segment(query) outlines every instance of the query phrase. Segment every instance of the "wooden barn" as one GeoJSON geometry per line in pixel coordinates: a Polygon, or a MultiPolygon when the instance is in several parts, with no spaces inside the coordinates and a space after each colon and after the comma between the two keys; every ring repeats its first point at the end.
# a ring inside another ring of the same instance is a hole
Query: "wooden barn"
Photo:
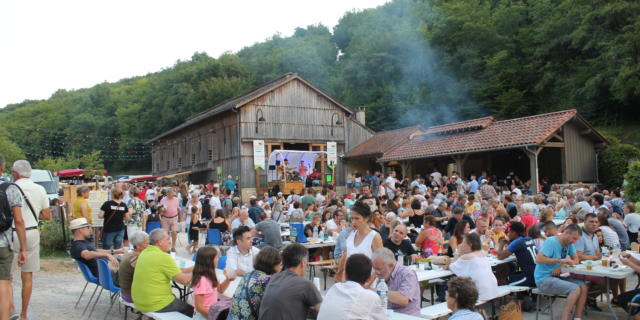
{"type": "Polygon", "coordinates": [[[521,179],[533,181],[532,185],[536,187],[541,179],[546,178],[553,183],[598,182],[597,169],[597,150],[606,146],[609,142],[591,126],[575,109],[567,110],[513,119],[496,121],[492,116],[425,128],[413,127],[376,133],[373,137],[347,152],[344,156],[349,172],[371,170],[373,164],[376,169],[394,170],[404,176],[411,176],[416,173],[430,173],[434,168],[447,175],[454,169],[467,177],[472,172],[478,174],[484,171],[503,177],[514,171],[521,179]]]}
{"type": "MultiPolygon", "coordinates": [[[[210,108],[189,118],[182,124],[151,139],[152,151],[152,170],[154,176],[174,177],[180,176],[195,183],[203,183],[213,180],[222,181],[230,174],[238,183],[244,196],[267,190],[268,175],[276,168],[265,163],[273,150],[327,151],[327,144],[337,146],[337,155],[341,155],[371,137],[375,133],[365,126],[364,108],[360,107],[356,113],[295,73],[288,73],[283,76],[210,108]],[[254,141],[259,141],[264,147],[264,165],[259,169],[254,168],[254,141]]],[[[339,187],[345,185],[345,169],[340,156],[333,168],[328,165],[326,154],[322,154],[311,166],[322,174],[322,183],[331,183],[339,187]]]]}

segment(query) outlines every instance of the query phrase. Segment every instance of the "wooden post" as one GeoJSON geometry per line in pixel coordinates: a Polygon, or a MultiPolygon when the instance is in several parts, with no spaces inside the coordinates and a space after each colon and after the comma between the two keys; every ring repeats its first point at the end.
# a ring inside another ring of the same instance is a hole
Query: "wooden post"
{"type": "Polygon", "coordinates": [[[543,147],[539,147],[532,150],[528,148],[524,149],[525,153],[529,159],[531,182],[531,194],[537,194],[539,190],[538,189],[538,180],[539,182],[538,173],[538,156],[543,147]]]}
{"type": "Polygon", "coordinates": [[[467,159],[469,154],[465,154],[464,156],[462,155],[458,155],[452,156],[453,159],[456,165],[456,168],[460,176],[460,177],[464,177],[464,163],[465,163],[467,159]]]}
{"type": "Polygon", "coordinates": [[[255,176],[256,192],[256,196],[258,193],[258,189],[260,186],[259,168],[255,168],[255,176]]]}

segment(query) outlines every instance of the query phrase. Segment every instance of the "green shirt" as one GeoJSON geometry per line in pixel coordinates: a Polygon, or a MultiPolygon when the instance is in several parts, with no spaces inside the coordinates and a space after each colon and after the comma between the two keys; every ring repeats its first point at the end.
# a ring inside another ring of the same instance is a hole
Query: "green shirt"
{"type": "Polygon", "coordinates": [[[164,252],[158,247],[150,244],[146,249],[141,252],[138,258],[134,274],[131,292],[136,309],[142,312],[155,312],[161,310],[172,302],[175,298],[171,289],[171,279],[182,272],[181,271],[170,254],[164,252]]]}
{"type": "Polygon", "coordinates": [[[309,194],[308,194],[301,198],[302,209],[305,210],[306,210],[309,205],[315,204],[316,200],[315,197],[309,194]]]}

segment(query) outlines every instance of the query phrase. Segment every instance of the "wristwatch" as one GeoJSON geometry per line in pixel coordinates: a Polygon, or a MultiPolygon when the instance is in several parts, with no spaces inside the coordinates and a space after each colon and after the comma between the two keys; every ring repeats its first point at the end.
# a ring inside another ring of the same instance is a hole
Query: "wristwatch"
{"type": "Polygon", "coordinates": [[[111,255],[115,254],[114,253],[114,249],[111,249],[111,255]]]}

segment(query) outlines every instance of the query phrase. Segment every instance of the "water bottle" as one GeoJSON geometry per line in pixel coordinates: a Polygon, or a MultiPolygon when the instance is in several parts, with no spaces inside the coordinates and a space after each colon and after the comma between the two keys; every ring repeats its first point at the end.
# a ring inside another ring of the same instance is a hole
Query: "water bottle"
{"type": "Polygon", "coordinates": [[[320,240],[326,240],[326,235],[323,228],[320,228],[319,232],[319,236],[320,240]]]}
{"type": "Polygon", "coordinates": [[[318,228],[317,226],[314,226],[313,231],[313,238],[316,239],[318,238],[318,233],[319,235],[318,228]]]}
{"type": "Polygon", "coordinates": [[[292,243],[296,243],[297,241],[297,229],[294,227],[293,226],[290,230],[290,240],[292,243]]]}
{"type": "Polygon", "coordinates": [[[397,257],[397,262],[402,265],[404,265],[404,255],[401,250],[400,252],[399,250],[397,257]]]}
{"type": "Polygon", "coordinates": [[[385,312],[388,306],[388,287],[385,282],[385,280],[381,278],[380,280],[379,278],[378,284],[376,287],[377,292],[381,300],[383,307],[384,311],[385,309],[385,312]]]}

